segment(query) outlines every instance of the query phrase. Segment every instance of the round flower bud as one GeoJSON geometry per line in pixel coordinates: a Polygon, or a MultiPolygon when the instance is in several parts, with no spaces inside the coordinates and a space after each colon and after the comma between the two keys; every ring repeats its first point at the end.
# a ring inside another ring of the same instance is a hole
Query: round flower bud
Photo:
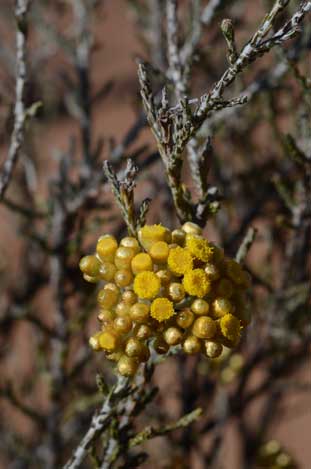
{"type": "Polygon", "coordinates": [[[89,338],[89,344],[91,348],[95,351],[99,351],[101,348],[99,341],[99,337],[101,333],[99,332],[89,338]]]}
{"type": "Polygon", "coordinates": [[[140,247],[138,242],[136,238],[132,237],[126,237],[121,240],[120,245],[121,246],[129,248],[131,248],[134,252],[136,254],[140,251],[140,247]]]}
{"type": "Polygon", "coordinates": [[[114,328],[118,333],[122,334],[126,334],[131,331],[132,326],[132,322],[129,316],[119,316],[115,318],[113,324],[114,328]]]}
{"type": "Polygon", "coordinates": [[[167,353],[169,349],[169,345],[161,338],[157,337],[159,338],[156,338],[153,344],[154,350],[159,354],[165,354],[167,353]]]}
{"type": "Polygon", "coordinates": [[[100,263],[98,259],[94,256],[90,255],[88,256],[84,256],[80,261],[79,266],[81,271],[85,274],[90,277],[96,277],[99,275],[100,263]]]}
{"type": "Polygon", "coordinates": [[[104,290],[110,290],[114,292],[118,295],[120,294],[120,289],[114,284],[116,283],[109,282],[111,283],[107,283],[104,287],[103,286],[104,290]]]}
{"type": "Polygon", "coordinates": [[[213,359],[218,357],[221,355],[223,348],[223,347],[220,343],[211,341],[205,341],[204,343],[206,356],[209,358],[213,359]]]}
{"type": "Polygon", "coordinates": [[[232,282],[228,279],[226,278],[222,278],[219,282],[217,286],[217,293],[219,296],[220,297],[229,298],[232,296],[234,289],[232,282]]]}
{"type": "Polygon", "coordinates": [[[169,248],[167,243],[163,241],[160,241],[153,243],[149,251],[150,255],[152,259],[156,264],[160,264],[166,262],[169,254],[169,248]]]}
{"type": "Polygon", "coordinates": [[[180,246],[183,246],[185,242],[185,238],[186,236],[184,231],[180,229],[177,229],[172,231],[172,243],[174,243],[180,246]]]}
{"type": "Polygon", "coordinates": [[[191,335],[190,336],[186,338],[183,344],[183,349],[185,353],[190,354],[195,354],[200,352],[201,348],[201,343],[199,339],[195,336],[191,335]]]}
{"type": "Polygon", "coordinates": [[[111,310],[101,309],[97,317],[100,322],[104,324],[107,324],[112,322],[114,318],[114,315],[111,310]]]}
{"type": "Polygon", "coordinates": [[[192,303],[191,308],[191,309],[195,314],[200,315],[205,315],[208,313],[209,309],[209,305],[205,300],[201,299],[197,299],[192,303]]]}
{"type": "Polygon", "coordinates": [[[215,318],[219,318],[232,311],[232,304],[227,298],[219,297],[213,301],[213,317],[215,318]]]}
{"type": "Polygon", "coordinates": [[[209,317],[205,316],[200,316],[200,317],[196,319],[193,325],[192,330],[193,334],[197,337],[203,339],[210,339],[214,337],[216,333],[216,325],[214,321],[209,317]]]}
{"type": "Polygon", "coordinates": [[[132,337],[127,340],[125,347],[125,352],[129,357],[133,357],[140,358],[140,357],[143,353],[145,345],[136,338],[132,337]]]}
{"type": "Polygon", "coordinates": [[[171,346],[179,344],[182,340],[183,334],[181,330],[175,327],[170,327],[164,331],[163,336],[166,343],[171,346]]]}
{"type": "Polygon", "coordinates": [[[103,288],[105,289],[101,289],[98,293],[97,300],[101,308],[105,309],[109,309],[114,307],[116,304],[118,300],[118,293],[112,290],[103,288]]]}
{"type": "Polygon", "coordinates": [[[144,303],[135,303],[130,309],[130,313],[129,313],[132,320],[139,323],[143,323],[147,321],[149,318],[149,305],[148,305],[144,303]]]}
{"type": "Polygon", "coordinates": [[[160,281],[156,274],[152,272],[147,271],[145,272],[141,272],[137,274],[134,281],[133,288],[135,292],[139,298],[147,299],[151,299],[155,297],[159,293],[161,285],[160,281]]]}
{"type": "Polygon", "coordinates": [[[179,312],[176,317],[176,322],[178,326],[184,329],[185,329],[189,328],[192,324],[194,319],[194,315],[190,309],[188,308],[179,312]]]}
{"type": "Polygon", "coordinates": [[[194,234],[201,235],[202,233],[202,228],[198,225],[194,223],[190,222],[186,222],[182,227],[182,229],[185,233],[190,234],[194,234]]]}
{"type": "Polygon", "coordinates": [[[129,305],[132,305],[137,302],[137,295],[131,290],[127,290],[122,294],[122,298],[123,302],[129,305]]]}
{"type": "Polygon", "coordinates": [[[119,373],[123,376],[131,377],[132,376],[136,373],[138,366],[138,362],[133,358],[126,355],[122,355],[119,360],[117,364],[117,369],[119,373]]]}
{"type": "Polygon", "coordinates": [[[148,271],[152,271],[153,269],[153,265],[152,260],[149,254],[147,253],[140,253],[136,255],[132,259],[131,263],[131,267],[134,274],[137,274],[141,272],[148,271]]]}
{"type": "Polygon", "coordinates": [[[207,278],[209,281],[213,281],[217,280],[220,276],[220,275],[219,271],[215,265],[211,263],[207,263],[204,268],[207,278]]]}
{"type": "Polygon", "coordinates": [[[183,280],[183,284],[186,292],[191,295],[196,296],[200,298],[204,297],[210,290],[211,286],[207,279],[206,275],[203,269],[193,269],[195,270],[190,270],[185,273],[183,280]]]}
{"type": "Polygon", "coordinates": [[[178,246],[170,249],[167,263],[170,270],[176,275],[182,275],[191,269],[192,269],[193,261],[191,253],[186,249],[185,249],[178,246]]]}
{"type": "Polygon", "coordinates": [[[155,319],[160,322],[161,322],[170,318],[174,314],[174,310],[173,303],[171,302],[166,298],[158,298],[153,301],[151,305],[150,312],[151,317],[155,319]]]}
{"type": "Polygon", "coordinates": [[[117,349],[118,345],[118,339],[116,335],[110,331],[104,331],[99,334],[98,339],[100,347],[106,351],[111,352],[115,351],[117,349]]]}
{"type": "Polygon", "coordinates": [[[115,253],[114,262],[117,268],[119,269],[130,268],[132,258],[134,257],[134,250],[130,248],[121,246],[117,249],[115,253]]]}
{"type": "Polygon", "coordinates": [[[86,274],[83,274],[83,277],[85,281],[92,283],[96,283],[101,279],[98,277],[92,277],[86,274]]]}
{"type": "Polygon", "coordinates": [[[109,235],[105,235],[105,236],[100,237],[97,243],[96,250],[96,252],[99,258],[104,262],[113,262],[116,250],[117,250],[118,246],[118,244],[116,240],[113,236],[109,235]]]}
{"type": "Polygon", "coordinates": [[[171,273],[169,270],[158,270],[160,271],[156,272],[157,277],[160,279],[161,285],[168,285],[170,282],[172,278],[172,274],[171,273]]]}
{"type": "Polygon", "coordinates": [[[175,282],[174,282],[169,285],[169,289],[168,290],[170,299],[174,302],[179,302],[183,300],[185,296],[185,291],[183,285],[179,283],[175,282]]]}
{"type": "Polygon", "coordinates": [[[136,329],[135,334],[136,332],[136,337],[140,340],[145,340],[151,337],[152,333],[152,332],[151,328],[148,325],[144,324],[140,324],[136,329]]]}
{"type": "Polygon", "coordinates": [[[116,285],[120,287],[124,287],[128,286],[132,283],[133,279],[133,277],[132,272],[128,269],[119,269],[121,270],[117,270],[114,277],[116,285]]]}
{"type": "Polygon", "coordinates": [[[130,308],[131,306],[123,301],[121,301],[116,305],[115,310],[116,314],[119,316],[127,316],[130,312],[130,308]]]}
{"type": "Polygon", "coordinates": [[[169,243],[171,239],[171,234],[169,230],[161,225],[146,225],[138,230],[138,237],[141,244],[147,251],[151,248],[152,244],[158,241],[164,241],[169,243]]]}
{"type": "Polygon", "coordinates": [[[229,313],[220,318],[220,325],[221,333],[222,333],[224,337],[228,339],[234,343],[239,340],[240,336],[240,328],[241,330],[240,321],[236,317],[229,313]]]}
{"type": "Polygon", "coordinates": [[[115,272],[116,274],[117,269],[113,263],[111,262],[105,262],[101,264],[99,271],[100,278],[104,280],[109,282],[113,280],[114,278],[115,272]]]}

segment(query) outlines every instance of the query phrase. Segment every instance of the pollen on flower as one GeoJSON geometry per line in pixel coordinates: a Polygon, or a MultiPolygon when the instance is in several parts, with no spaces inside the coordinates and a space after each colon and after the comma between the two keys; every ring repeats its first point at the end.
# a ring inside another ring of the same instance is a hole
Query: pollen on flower
{"type": "Polygon", "coordinates": [[[173,303],[166,298],[162,297],[164,298],[158,298],[153,301],[151,305],[150,313],[153,318],[160,322],[164,321],[168,319],[174,315],[174,310],[173,303]]]}
{"type": "Polygon", "coordinates": [[[211,284],[207,279],[207,277],[203,269],[196,269],[187,271],[183,279],[183,283],[185,290],[188,294],[202,298],[209,292],[211,288],[211,284]]]}
{"type": "Polygon", "coordinates": [[[220,328],[223,335],[226,338],[233,342],[235,342],[239,339],[240,335],[240,328],[241,330],[239,318],[237,318],[233,315],[229,313],[229,314],[224,315],[220,320],[220,328]]]}
{"type": "Polygon", "coordinates": [[[192,269],[193,263],[193,259],[190,251],[184,248],[177,246],[177,247],[170,249],[168,260],[168,266],[173,273],[177,275],[183,275],[188,271],[192,269]]]}
{"type": "Polygon", "coordinates": [[[191,253],[194,257],[200,260],[205,262],[209,261],[212,257],[213,256],[214,248],[210,246],[207,240],[200,236],[192,234],[190,234],[186,236],[186,247],[191,253]]]}
{"type": "Polygon", "coordinates": [[[154,272],[146,271],[145,272],[141,272],[137,274],[135,278],[133,287],[134,291],[140,298],[147,299],[151,299],[155,297],[160,291],[161,283],[159,279],[154,272]]]}

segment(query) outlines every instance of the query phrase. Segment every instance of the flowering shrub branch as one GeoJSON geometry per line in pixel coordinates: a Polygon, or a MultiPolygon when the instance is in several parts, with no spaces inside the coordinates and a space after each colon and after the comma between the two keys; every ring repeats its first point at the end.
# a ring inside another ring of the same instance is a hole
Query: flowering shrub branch
{"type": "MultiPolygon", "coordinates": [[[[0,359],[4,369],[0,393],[2,418],[0,445],[3,464],[54,469],[139,467],[150,457],[150,465],[192,466],[194,458],[204,467],[215,469],[224,462],[225,434],[234,426],[241,448],[239,468],[297,468],[299,455],[291,455],[284,444],[273,439],[275,420],[290,425],[284,406],[293,391],[297,399],[311,387],[299,370],[307,363],[311,334],[308,315],[309,276],[308,255],[311,220],[309,195],[310,177],[310,80],[305,69],[310,40],[310,1],[276,1],[244,46],[240,46],[240,32],[252,19],[237,1],[220,0],[181,2],[170,0],[133,0],[124,4],[133,14],[125,21],[135,21],[146,59],[139,62],[138,71],[145,116],[139,98],[131,91],[130,100],[139,111],[124,133],[116,141],[98,136],[98,121],[111,124],[118,109],[120,85],[131,86],[122,75],[102,83],[98,40],[108,24],[103,57],[113,57],[109,15],[118,3],[81,0],[70,2],[30,2],[17,0],[15,13],[23,15],[17,24],[18,46],[12,57],[4,48],[9,39],[1,34],[0,59],[4,77],[0,85],[1,140],[9,145],[0,179],[1,207],[5,212],[2,234],[10,233],[0,254],[1,301],[0,306],[0,359]],[[9,70],[16,51],[18,93],[12,98],[6,84],[14,82],[9,70]],[[39,106],[26,107],[39,97],[43,104],[38,121],[29,119],[39,106]],[[240,286],[252,276],[253,284],[246,296],[240,286]],[[110,186],[123,217],[117,216],[109,191],[110,186]],[[13,170],[22,148],[27,148],[27,157],[13,170]],[[262,405],[251,421],[248,416],[259,398],[262,405]],[[70,133],[68,147],[59,136],[60,131],[70,133]],[[156,149],[146,136],[150,127],[155,137],[156,149]],[[12,136],[6,129],[14,108],[12,136]],[[99,303],[98,324],[93,323],[97,297],[99,303]],[[52,158],[48,150],[57,143],[61,147],[52,158]],[[26,46],[28,22],[31,28],[30,47],[26,46]],[[226,94],[234,84],[233,98],[226,94]],[[208,236],[202,231],[208,221],[208,236]],[[20,246],[14,246],[17,231],[20,246]],[[98,292],[94,283],[103,282],[98,292]],[[221,31],[213,27],[219,21],[221,31]]],[[[5,1],[0,6],[0,23],[12,20],[12,9],[5,1]]],[[[122,99],[122,118],[127,118],[126,101],[122,99]]]]}

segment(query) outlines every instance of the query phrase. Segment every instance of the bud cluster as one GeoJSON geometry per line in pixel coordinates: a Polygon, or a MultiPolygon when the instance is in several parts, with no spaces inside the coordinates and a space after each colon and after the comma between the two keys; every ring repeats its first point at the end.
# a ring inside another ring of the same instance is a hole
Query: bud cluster
{"type": "Polygon", "coordinates": [[[97,298],[100,310],[97,318],[102,328],[89,339],[92,349],[105,351],[108,358],[117,362],[117,369],[120,374],[127,376],[134,375],[140,363],[147,361],[150,355],[150,346],[159,354],[166,354],[171,347],[180,345],[185,353],[190,354],[202,353],[209,358],[216,358],[222,353],[223,345],[232,348],[238,344],[242,330],[250,321],[245,292],[250,284],[249,274],[234,260],[226,257],[221,249],[203,237],[201,227],[188,221],[179,229],[171,231],[161,225],[146,225],[139,230],[137,237],[124,237],[119,244],[113,236],[105,235],[99,238],[96,248],[96,255],[82,257],[80,267],[85,279],[90,282],[105,281],[104,287],[99,290],[97,298]]]}

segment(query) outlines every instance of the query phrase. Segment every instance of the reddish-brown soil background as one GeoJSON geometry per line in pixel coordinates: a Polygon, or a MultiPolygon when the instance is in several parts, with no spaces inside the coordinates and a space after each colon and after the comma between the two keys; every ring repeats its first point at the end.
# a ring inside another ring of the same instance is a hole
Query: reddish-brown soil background
{"type": "MultiPolygon", "coordinates": [[[[112,0],[106,3],[104,13],[97,28],[96,35],[101,46],[95,53],[92,60],[92,85],[94,90],[98,89],[106,80],[113,79],[115,83],[113,89],[108,98],[96,106],[94,115],[95,141],[97,136],[113,137],[118,141],[125,133],[134,119],[137,87],[135,56],[142,51],[133,20],[123,0],[112,0]]],[[[298,461],[302,469],[309,469],[311,465],[311,446],[310,442],[311,426],[311,401],[310,396],[295,395],[288,399],[283,418],[279,424],[275,423],[273,431],[269,437],[278,439],[298,461]]],[[[44,189],[49,178],[50,169],[54,164],[51,156],[56,146],[61,150],[66,150],[69,138],[76,130],[71,119],[57,118],[44,125],[37,124],[36,143],[41,150],[40,159],[40,173],[39,188],[44,189]]],[[[0,208],[1,222],[1,249],[0,253],[4,263],[12,266],[12,281],[18,281],[18,249],[21,240],[15,230],[16,224],[14,215],[10,214],[6,209],[0,208]]],[[[18,374],[21,369],[25,368],[21,363],[27,353],[27,342],[20,333],[20,343],[18,348],[12,355],[7,367],[11,369],[13,375],[18,374]]],[[[228,469],[239,469],[236,454],[235,436],[230,433],[223,457],[224,466],[228,469]]],[[[175,399],[176,390],[170,380],[171,373],[164,373],[166,368],[163,364],[163,373],[162,386],[166,386],[168,399],[175,399]]],[[[310,381],[310,363],[304,369],[299,371],[299,377],[303,376],[303,381],[310,381]]],[[[140,140],[151,142],[149,133],[146,129],[140,140]]],[[[4,144],[1,149],[1,161],[6,148],[4,144]]],[[[10,194],[14,193],[14,184],[11,185],[10,194]]],[[[153,467],[151,462],[148,467],[153,467]]]]}

